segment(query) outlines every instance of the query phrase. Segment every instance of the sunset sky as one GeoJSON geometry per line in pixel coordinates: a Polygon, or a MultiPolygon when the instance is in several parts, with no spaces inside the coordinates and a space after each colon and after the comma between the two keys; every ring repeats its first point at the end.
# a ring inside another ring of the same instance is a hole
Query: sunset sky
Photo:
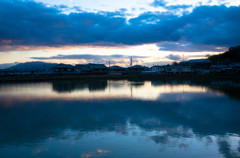
{"type": "Polygon", "coordinates": [[[234,0],[125,0],[24,0],[0,0],[0,68],[23,62],[34,61],[42,61],[46,62],[75,64],[92,62],[97,63],[108,64],[109,60],[113,64],[124,66],[129,66],[129,59],[132,55],[135,64],[140,64],[148,66],[159,64],[165,64],[183,60],[205,58],[207,54],[215,54],[225,51],[229,47],[239,45],[240,33],[240,1],[234,0]]]}

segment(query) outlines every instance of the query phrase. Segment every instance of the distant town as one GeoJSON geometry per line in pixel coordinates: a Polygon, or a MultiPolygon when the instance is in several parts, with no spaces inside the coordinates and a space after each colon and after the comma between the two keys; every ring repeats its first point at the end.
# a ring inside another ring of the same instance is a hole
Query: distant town
{"type": "Polygon", "coordinates": [[[148,67],[140,65],[132,65],[132,59],[131,57],[129,67],[121,67],[117,65],[112,65],[97,64],[93,63],[72,65],[68,64],[56,64],[40,62],[31,62],[19,64],[15,66],[5,69],[0,70],[0,77],[30,76],[53,75],[109,75],[113,76],[130,75],[157,75],[180,74],[240,74],[240,46],[236,47],[232,47],[227,51],[221,54],[217,55],[210,56],[206,59],[196,59],[184,61],[178,63],[176,62],[170,65],[155,65],[151,67],[148,67]]]}

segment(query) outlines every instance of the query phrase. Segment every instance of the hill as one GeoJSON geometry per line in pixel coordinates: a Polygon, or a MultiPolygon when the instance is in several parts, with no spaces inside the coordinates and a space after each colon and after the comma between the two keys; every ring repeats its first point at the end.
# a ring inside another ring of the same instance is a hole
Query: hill
{"type": "Polygon", "coordinates": [[[222,54],[209,56],[208,59],[213,62],[222,63],[228,64],[229,63],[240,63],[240,46],[235,46],[237,47],[231,47],[228,49],[229,50],[223,53],[222,54]]]}
{"type": "Polygon", "coordinates": [[[40,71],[50,71],[52,67],[56,66],[58,64],[52,63],[38,62],[38,61],[36,62],[32,62],[20,63],[14,66],[8,68],[5,70],[20,70],[35,71],[33,70],[37,71],[35,70],[40,71]]]}

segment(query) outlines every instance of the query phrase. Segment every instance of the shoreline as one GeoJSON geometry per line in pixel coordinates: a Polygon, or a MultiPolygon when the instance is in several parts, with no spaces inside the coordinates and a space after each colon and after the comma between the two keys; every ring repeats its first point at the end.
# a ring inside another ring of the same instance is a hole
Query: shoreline
{"type": "Polygon", "coordinates": [[[190,80],[194,79],[201,80],[239,80],[240,82],[240,75],[238,74],[153,74],[148,74],[142,75],[138,74],[118,75],[108,75],[106,74],[102,75],[92,74],[84,75],[80,74],[78,75],[74,74],[72,75],[50,75],[30,76],[5,76],[0,77],[0,83],[8,82],[12,82],[33,81],[46,81],[57,80],[61,80],[66,79],[64,80],[79,79],[81,80],[86,79],[114,79],[112,80],[117,79],[122,80],[120,79],[140,80],[150,80],[159,79],[180,80],[190,80]]]}

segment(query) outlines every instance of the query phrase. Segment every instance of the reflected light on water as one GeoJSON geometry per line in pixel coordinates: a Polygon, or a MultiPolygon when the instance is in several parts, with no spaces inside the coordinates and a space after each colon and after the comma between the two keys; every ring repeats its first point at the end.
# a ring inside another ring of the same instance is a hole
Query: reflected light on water
{"type": "Polygon", "coordinates": [[[208,89],[202,86],[195,86],[187,84],[157,84],[153,82],[149,81],[141,82],[133,82],[125,80],[121,81],[108,80],[101,85],[90,85],[93,83],[82,84],[81,82],[75,85],[70,83],[63,82],[51,83],[48,82],[44,83],[36,83],[14,84],[6,84],[0,86],[0,97],[7,96],[16,97],[20,97],[25,100],[33,98],[56,99],[77,99],[81,100],[98,99],[110,99],[119,98],[147,100],[156,100],[162,96],[162,95],[167,94],[176,93],[184,95],[184,93],[205,93],[209,91],[208,89]],[[63,87],[66,88],[59,91],[59,87],[63,87]]]}

